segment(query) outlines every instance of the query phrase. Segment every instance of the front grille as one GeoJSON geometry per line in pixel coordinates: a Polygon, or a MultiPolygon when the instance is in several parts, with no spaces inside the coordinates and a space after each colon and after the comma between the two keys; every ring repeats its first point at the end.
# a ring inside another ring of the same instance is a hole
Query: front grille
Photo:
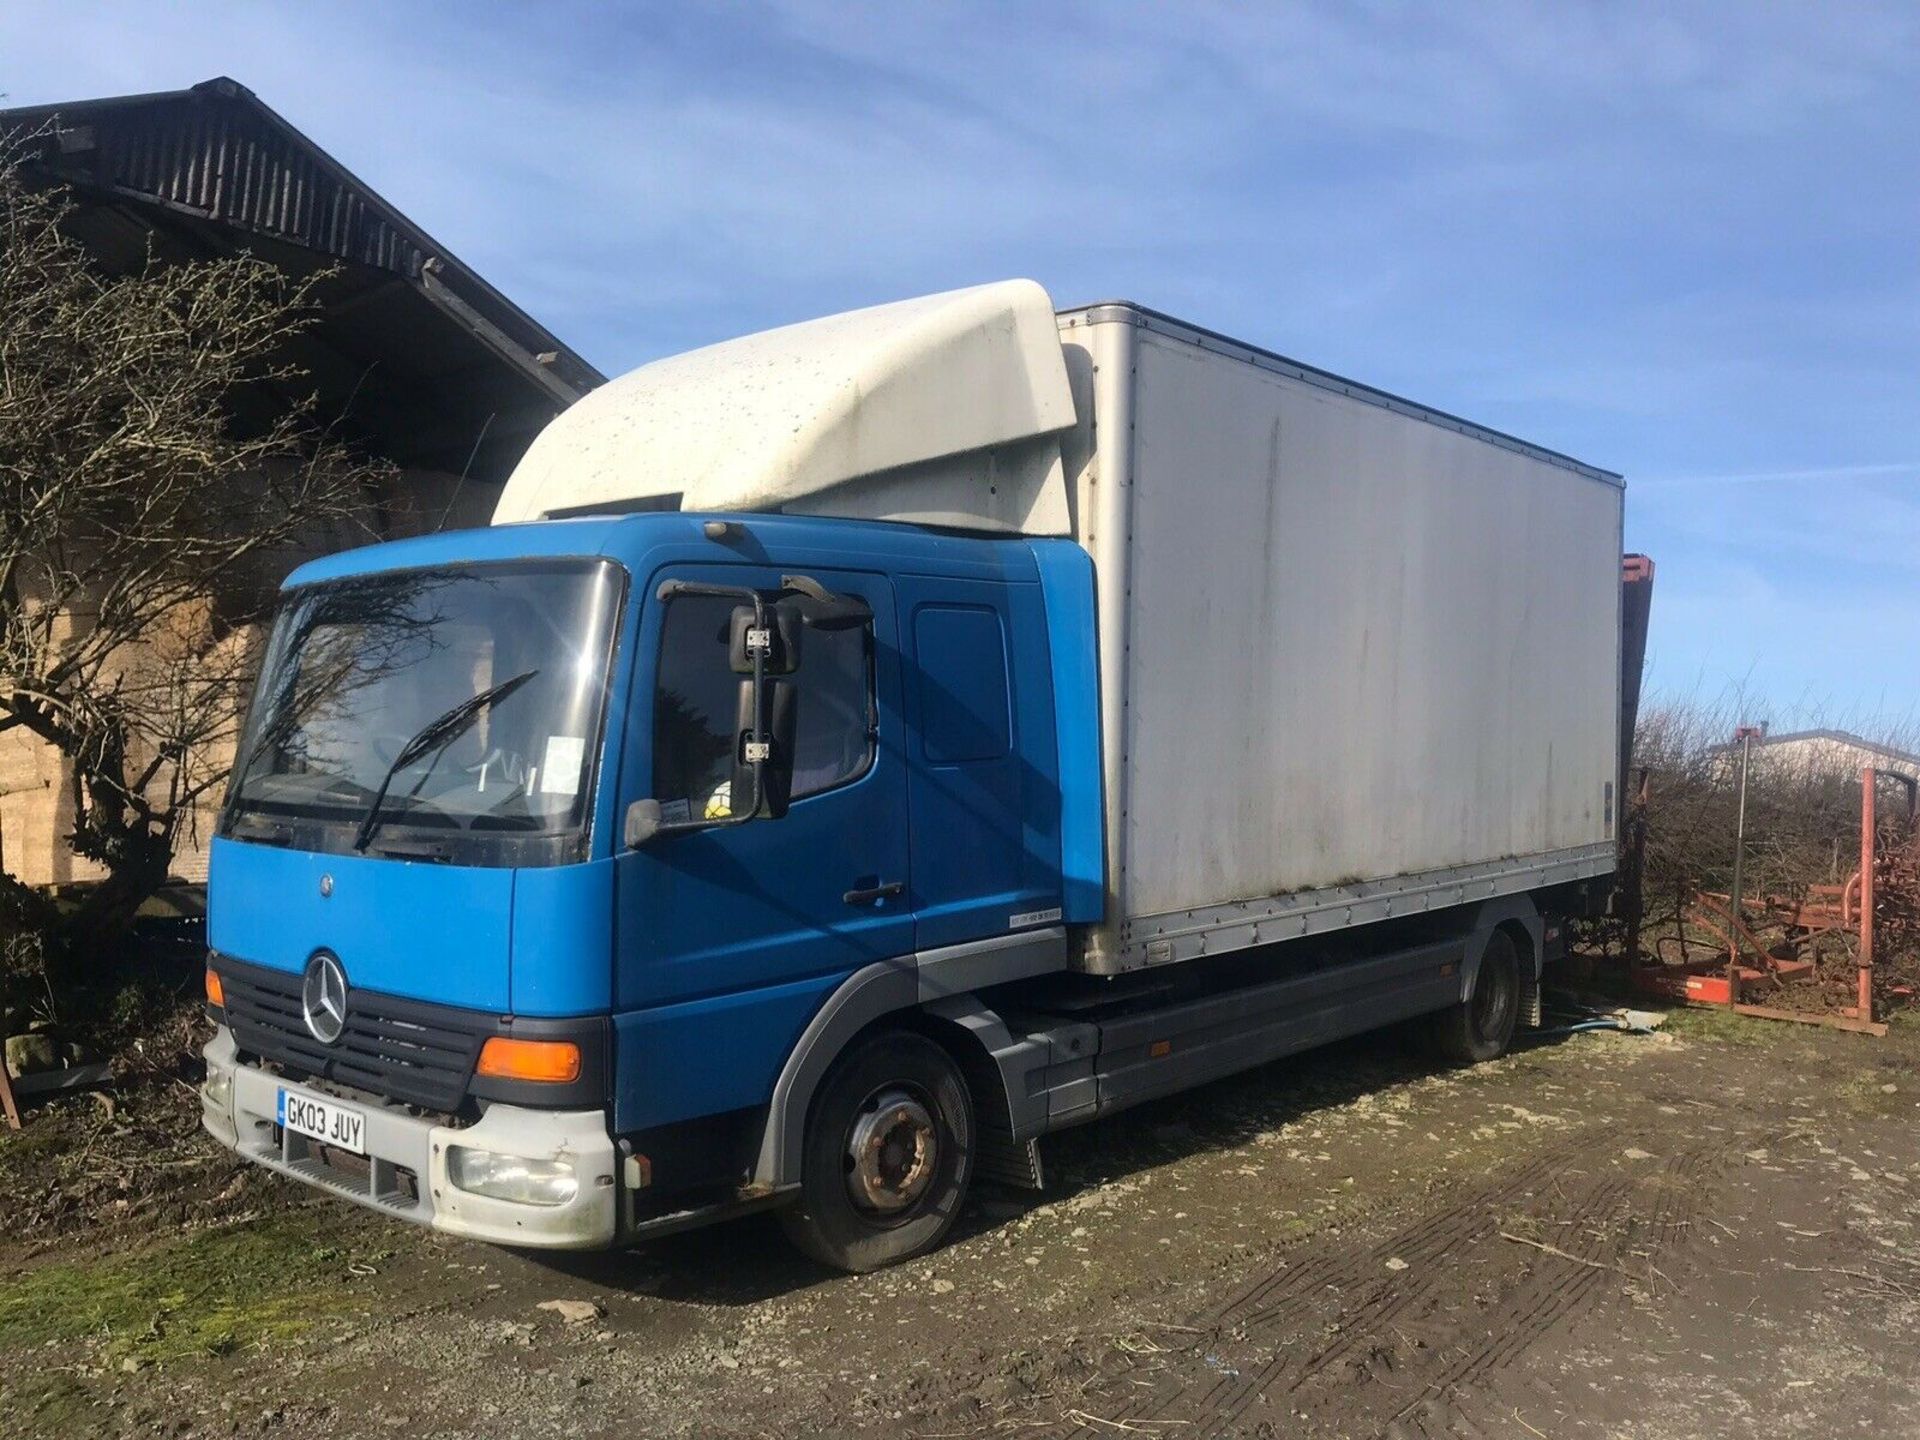
{"type": "Polygon", "coordinates": [[[302,1011],[301,976],[223,960],[218,967],[223,983],[226,1018],[238,1047],[300,1074],[329,1080],[433,1111],[453,1112],[464,1099],[484,1033],[448,1023],[440,1008],[360,990],[349,991],[344,1032],[335,1044],[322,1044],[307,1029],[302,1011]]]}

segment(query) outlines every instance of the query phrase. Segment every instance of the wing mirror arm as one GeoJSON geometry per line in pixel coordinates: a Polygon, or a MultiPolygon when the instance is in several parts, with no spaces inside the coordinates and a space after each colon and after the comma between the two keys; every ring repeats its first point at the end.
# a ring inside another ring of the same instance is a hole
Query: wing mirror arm
{"type": "Polygon", "coordinates": [[[628,849],[637,849],[664,835],[731,827],[762,818],[783,818],[791,785],[795,703],[792,686],[768,676],[768,660],[773,634],[768,597],[760,590],[670,580],[660,586],[656,597],[664,604],[683,594],[738,599],[754,606],[753,628],[768,640],[747,646],[751,659],[751,677],[743,685],[741,704],[743,721],[735,763],[735,778],[750,780],[749,804],[736,805],[729,817],[712,820],[664,821],[661,803],[652,797],[631,802],[623,819],[623,840],[628,849]]]}
{"type": "Polygon", "coordinates": [[[639,849],[652,840],[664,827],[661,804],[657,799],[643,798],[632,802],[627,808],[624,819],[623,840],[627,849],[639,849]]]}

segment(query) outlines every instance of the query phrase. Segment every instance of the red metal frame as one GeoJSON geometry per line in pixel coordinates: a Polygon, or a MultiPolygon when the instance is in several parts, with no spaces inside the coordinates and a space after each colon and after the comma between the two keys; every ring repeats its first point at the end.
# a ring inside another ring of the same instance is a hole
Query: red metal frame
{"type": "Polygon", "coordinates": [[[1877,771],[1873,766],[1862,770],[1861,829],[1861,862],[1858,877],[1859,906],[1857,994],[1857,1003],[1849,1013],[1862,1020],[1872,1020],[1872,982],[1874,959],[1875,874],[1877,855],[1877,771]]]}
{"type": "Polygon", "coordinates": [[[1906,789],[1909,823],[1920,809],[1920,783],[1900,774],[1885,776],[1872,765],[1861,770],[1860,868],[1843,884],[1815,886],[1799,901],[1776,896],[1755,896],[1756,907],[1800,946],[1819,934],[1852,929],[1858,936],[1856,1002],[1831,1015],[1743,1004],[1743,991],[1751,984],[1790,980],[1812,972],[1812,961],[1773,955],[1754,932],[1746,900],[1711,892],[1695,892],[1682,915],[1678,940],[1682,953],[1677,962],[1653,962],[1633,967],[1630,981],[1641,992],[1685,1003],[1720,1005],[1747,1016],[1819,1025],[1883,1036],[1888,1027],[1873,1017],[1878,836],[1877,790],[1882,777],[1898,780],[1906,789]],[[1688,927],[1713,935],[1718,942],[1713,957],[1691,961],[1685,958],[1688,927]]]}
{"type": "MultiPolygon", "coordinates": [[[[1739,919],[1732,915],[1730,895],[1700,891],[1694,894],[1682,918],[1681,959],[1645,965],[1632,972],[1635,986],[1643,992],[1679,1001],[1716,1005],[1738,1004],[1747,986],[1768,982],[1780,983],[1812,973],[1812,962],[1800,959],[1784,959],[1772,954],[1748,922],[1745,904],[1739,919]],[[1685,928],[1706,932],[1716,941],[1712,955],[1696,960],[1685,959],[1685,928]]],[[[1771,897],[1761,897],[1762,908],[1772,914],[1777,909],[1771,897]]]]}

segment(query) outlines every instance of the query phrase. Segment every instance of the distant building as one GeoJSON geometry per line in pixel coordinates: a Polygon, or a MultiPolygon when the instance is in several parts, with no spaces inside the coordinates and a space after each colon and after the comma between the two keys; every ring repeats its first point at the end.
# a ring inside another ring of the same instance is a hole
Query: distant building
{"type": "MultiPolygon", "coordinates": [[[[1883,771],[1920,779],[1920,756],[1837,729],[1814,729],[1766,736],[1754,744],[1753,761],[1755,768],[1782,779],[1800,780],[1824,778],[1857,779],[1862,768],[1871,765],[1883,771]]],[[[1719,748],[1728,765],[1736,765],[1740,746],[1731,744],[1719,748]]]]}
{"type": "MultiPolygon", "coordinates": [[[[110,274],[131,273],[154,256],[164,263],[249,253],[299,275],[336,267],[321,296],[319,318],[290,356],[309,373],[322,418],[362,449],[401,467],[393,493],[369,498],[368,528],[380,539],[487,522],[504,479],[541,426],[605,378],[245,88],[223,77],[180,91],[0,111],[0,134],[36,135],[27,173],[43,183],[65,187],[76,204],[68,229],[110,274]]],[[[59,753],[16,730],[0,736],[0,865],[30,885],[82,881],[99,873],[63,843],[72,823],[69,777],[59,753]]],[[[208,813],[174,867],[184,879],[204,878],[208,813]]],[[[287,403],[264,389],[239,403],[256,406],[287,403]]]]}

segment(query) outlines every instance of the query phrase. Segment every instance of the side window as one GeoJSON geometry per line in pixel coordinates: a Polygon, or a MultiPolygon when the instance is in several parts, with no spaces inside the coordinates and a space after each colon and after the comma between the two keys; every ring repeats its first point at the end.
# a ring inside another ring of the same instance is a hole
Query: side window
{"type": "Polygon", "coordinates": [[[1005,641],[1000,616],[990,607],[924,606],[915,614],[915,642],[921,677],[920,720],[925,758],[931,763],[957,763],[1001,758],[1010,751],[1011,733],[1005,641]]]}
{"type": "Polygon", "coordinates": [[[871,626],[838,631],[805,630],[797,679],[800,687],[795,740],[795,765],[792,798],[796,800],[843,784],[866,772],[871,762],[877,721],[874,696],[871,626]]]}
{"type": "MultiPolygon", "coordinates": [[[[728,633],[735,602],[719,597],[685,597],[669,603],[663,627],[654,705],[653,795],[666,807],[685,800],[689,818],[722,818],[728,814],[741,681],[728,664],[728,633]]],[[[789,679],[798,688],[793,801],[858,778],[872,763],[875,725],[871,627],[839,631],[803,630],[800,667],[789,679]]]]}
{"type": "Polygon", "coordinates": [[[676,818],[703,818],[711,806],[726,798],[722,787],[730,783],[738,701],[738,678],[729,667],[727,646],[732,602],[717,598],[691,597],[672,601],[666,608],[657,673],[654,712],[653,795],[668,807],[684,801],[690,810],[676,818]]]}

